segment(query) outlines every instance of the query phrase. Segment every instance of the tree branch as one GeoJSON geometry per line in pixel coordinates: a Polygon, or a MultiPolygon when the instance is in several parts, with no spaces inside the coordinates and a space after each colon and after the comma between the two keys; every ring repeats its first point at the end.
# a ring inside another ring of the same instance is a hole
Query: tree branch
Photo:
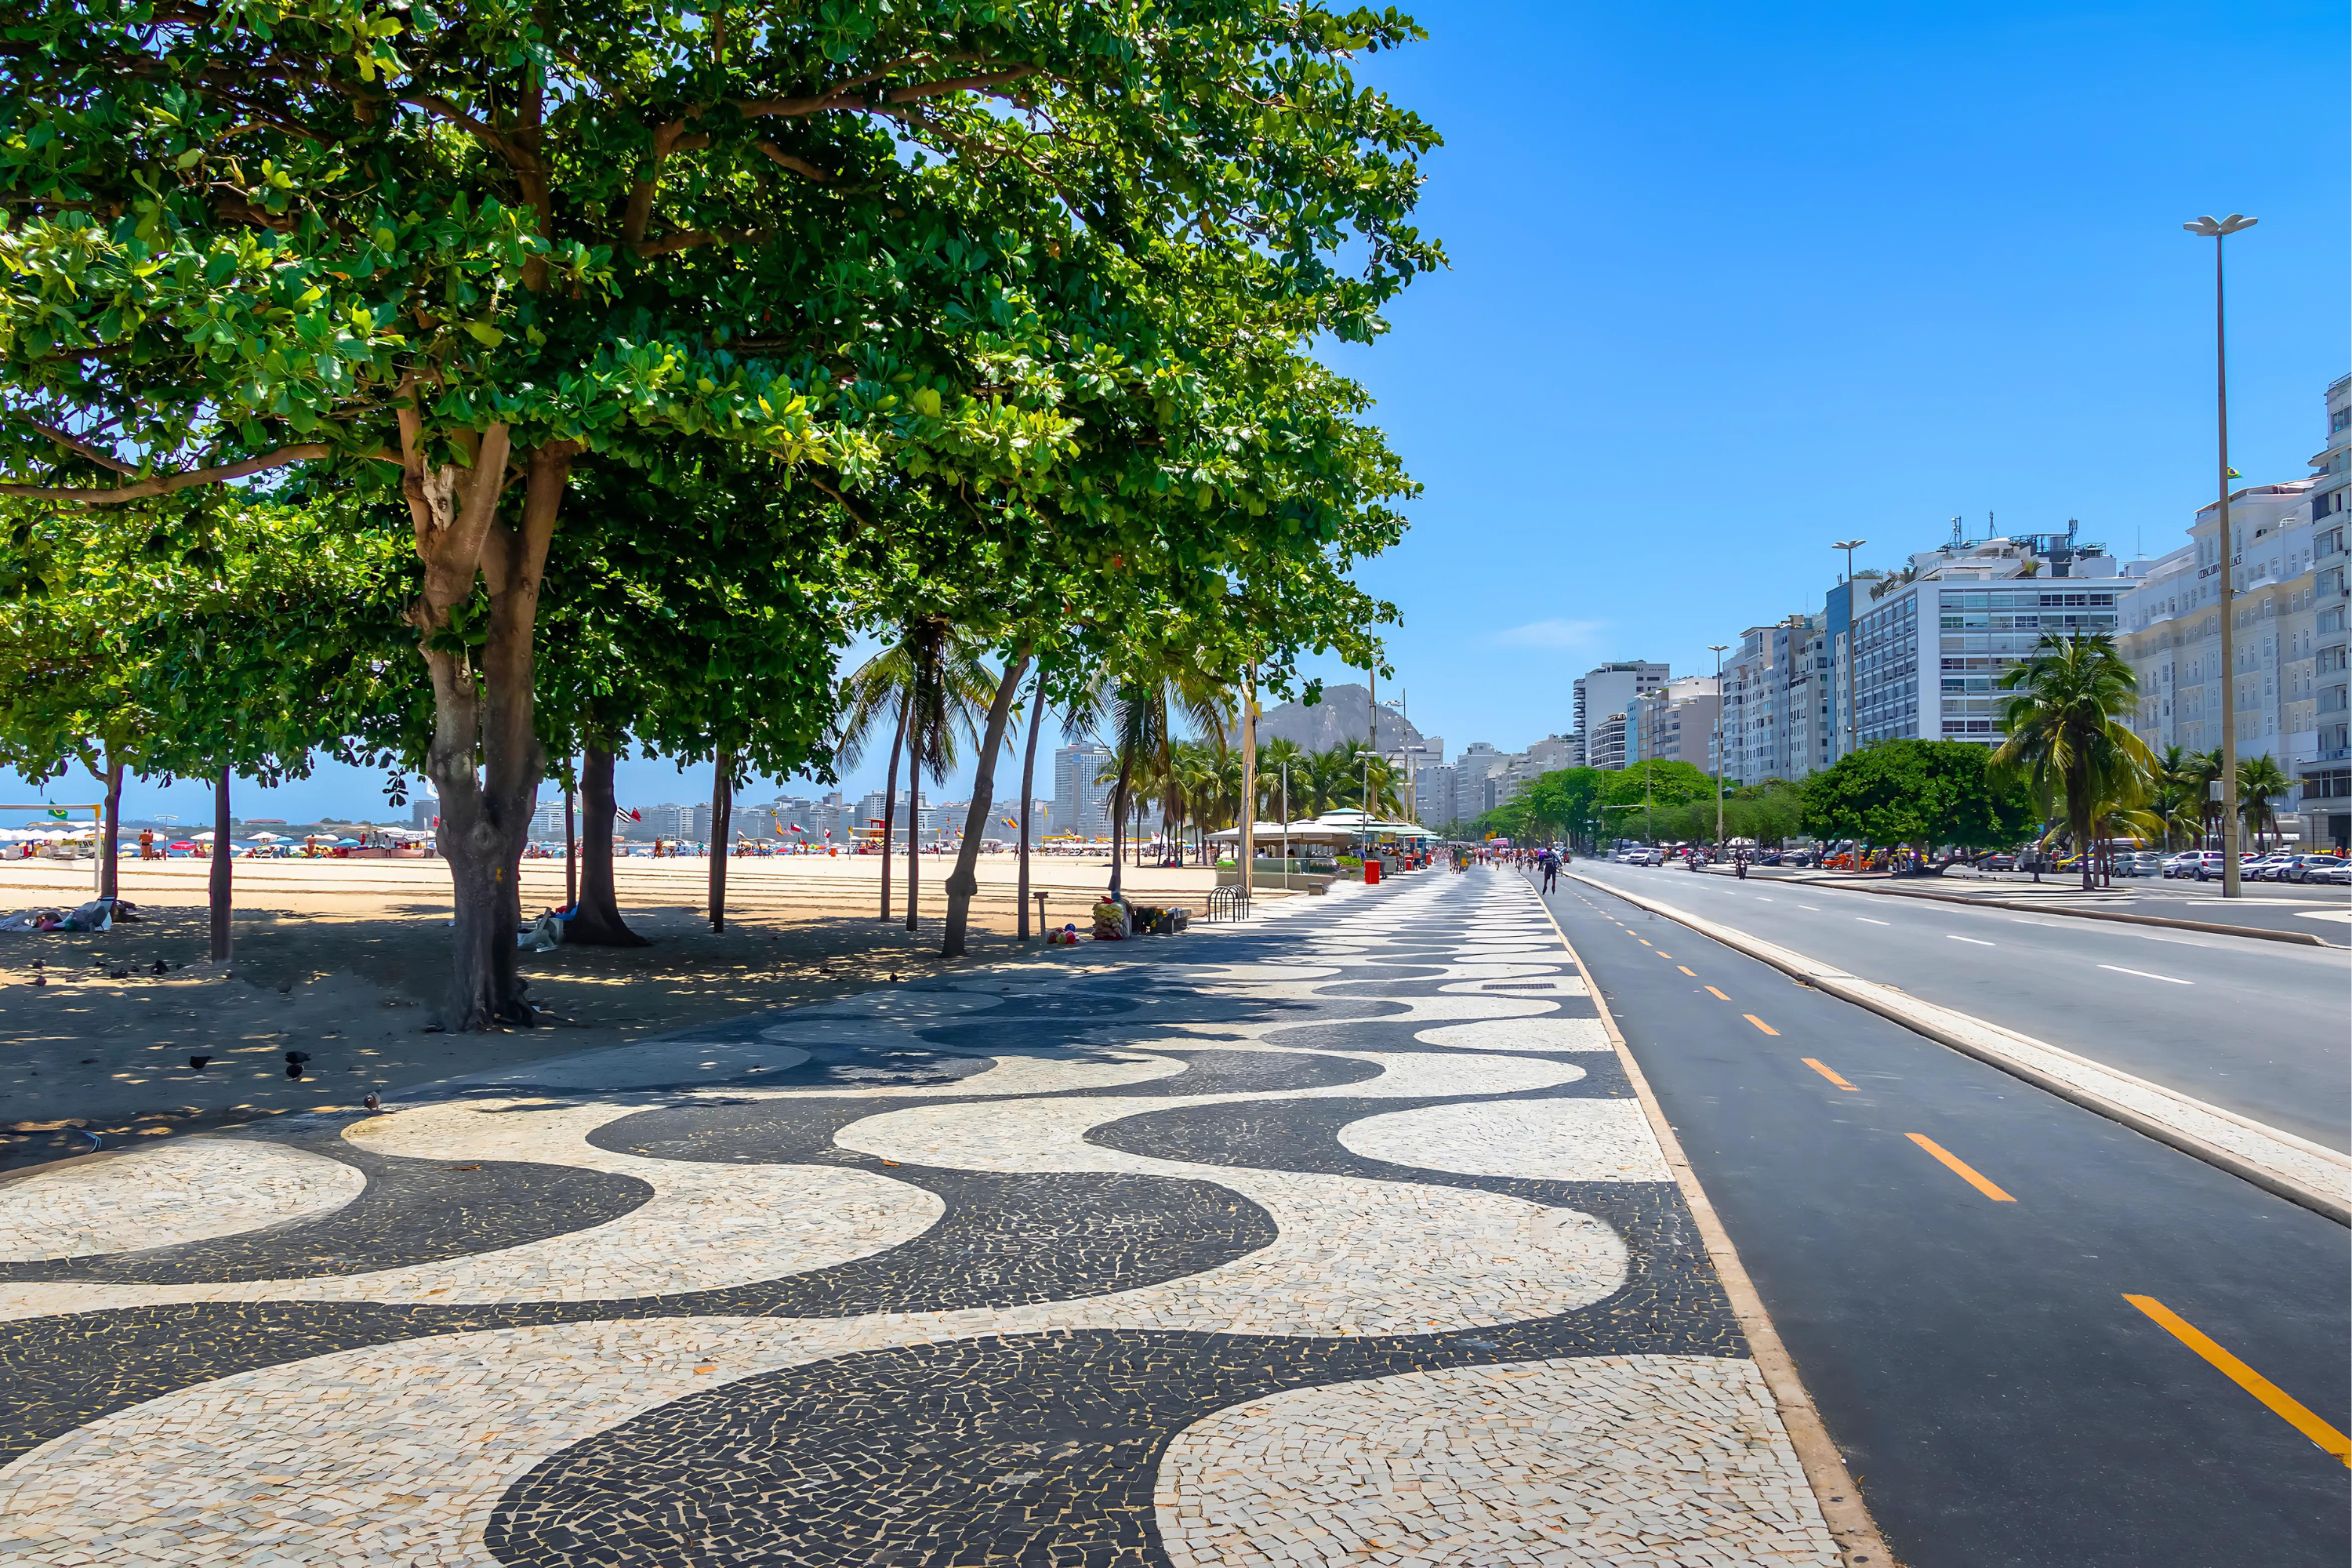
{"type": "Polygon", "coordinates": [[[222,482],[304,461],[317,460],[331,456],[332,448],[323,444],[307,444],[283,447],[268,454],[214,468],[157,477],[110,489],[82,489],[0,483],[0,495],[90,506],[116,505],[211,483],[222,482]]]}
{"type": "Polygon", "coordinates": [[[755,244],[769,237],[771,230],[754,230],[720,229],[712,231],[694,231],[666,237],[658,240],[636,243],[633,248],[638,258],[650,258],[677,253],[708,245],[755,244]]]}
{"type": "Polygon", "coordinates": [[[26,422],[37,432],[99,466],[126,476],[137,473],[135,466],[124,463],[100,448],[63,430],[29,418],[26,422]]]}
{"type": "Polygon", "coordinates": [[[755,144],[759,151],[779,165],[820,184],[829,184],[835,177],[833,174],[796,155],[785,152],[772,142],[761,141],[755,144]]]}

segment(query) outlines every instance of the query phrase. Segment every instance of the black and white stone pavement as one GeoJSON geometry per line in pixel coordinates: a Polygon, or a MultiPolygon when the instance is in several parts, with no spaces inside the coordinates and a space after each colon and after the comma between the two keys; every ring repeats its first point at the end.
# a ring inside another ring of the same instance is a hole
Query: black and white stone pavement
{"type": "Polygon", "coordinates": [[[0,1559],[26,1564],[847,1565],[1650,1564],[1833,1564],[1830,1536],[1647,1122],[1556,931],[1519,878],[1432,873],[1173,939],[1005,965],[444,1086],[373,1113],[196,1139],[28,1174],[0,1200],[0,1559]]]}

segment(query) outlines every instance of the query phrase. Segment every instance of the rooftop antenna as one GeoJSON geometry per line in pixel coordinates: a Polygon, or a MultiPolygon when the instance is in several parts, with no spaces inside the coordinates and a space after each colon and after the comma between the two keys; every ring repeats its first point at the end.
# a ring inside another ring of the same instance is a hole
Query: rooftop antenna
{"type": "Polygon", "coordinates": [[[1952,531],[1951,545],[1956,547],[1963,542],[1962,531],[1962,518],[1956,516],[1950,520],[1952,531]]]}

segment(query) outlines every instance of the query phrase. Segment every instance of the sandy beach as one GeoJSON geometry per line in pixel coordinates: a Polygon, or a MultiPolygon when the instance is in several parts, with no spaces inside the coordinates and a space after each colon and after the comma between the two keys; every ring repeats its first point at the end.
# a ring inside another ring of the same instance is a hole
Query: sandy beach
{"type": "MultiPolygon", "coordinates": [[[[142,918],[106,933],[0,933],[0,1170],[82,1152],[95,1134],[108,1145],[282,1112],[355,1106],[364,1094],[653,1036],[724,1017],[936,973],[949,858],[925,857],[918,931],[904,929],[904,858],[892,865],[894,921],[878,919],[879,858],[789,858],[730,861],[728,931],[714,935],[704,915],[707,860],[626,858],[615,863],[620,903],[629,923],[654,944],[641,949],[569,947],[520,956],[533,1001],[552,1018],[542,1028],[461,1036],[427,1031],[446,972],[447,879],[439,860],[238,860],[233,956],[226,970],[205,961],[206,861],[121,862],[121,890],[142,918]],[[302,1079],[286,1076],[288,1051],[309,1052],[302,1079]]],[[[1013,952],[1015,858],[982,857],[968,962],[984,963],[1013,952]]],[[[90,898],[90,861],[0,862],[0,913],[90,898]]],[[[1079,924],[1109,874],[1105,859],[1039,857],[1032,870],[1052,921],[1079,924]]],[[[1136,899],[1204,906],[1211,871],[1128,868],[1125,884],[1136,899]]],[[[523,907],[530,915],[564,902],[563,864],[532,859],[522,864],[523,907]]]]}

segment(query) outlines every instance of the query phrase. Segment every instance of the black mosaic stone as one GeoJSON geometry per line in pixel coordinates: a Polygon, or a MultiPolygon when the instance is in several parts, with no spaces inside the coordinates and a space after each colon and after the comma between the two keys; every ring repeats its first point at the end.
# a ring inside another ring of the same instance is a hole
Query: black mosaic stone
{"type": "Polygon", "coordinates": [[[857,1353],[740,1380],[648,1412],[546,1459],[507,1489],[484,1534],[490,1554],[512,1568],[570,1568],[586,1563],[681,1564],[681,1568],[952,1568],[988,1563],[1167,1568],[1152,1502],[1160,1462],[1173,1436],[1218,1409],[1277,1392],[1456,1366],[1569,1356],[1643,1353],[1728,1356],[1746,1353],[1736,1326],[1702,1289],[1695,1297],[1651,1301],[1640,1315],[1593,1309],[1546,1320],[1426,1336],[1302,1337],[1098,1330],[952,1341],[857,1353]]]}
{"type": "Polygon", "coordinates": [[[383,1154],[341,1138],[338,1129],[309,1129],[268,1139],[357,1168],[367,1183],[352,1201],[327,1214],[228,1236],[94,1257],[0,1263],[0,1280],[163,1284],[211,1283],[363,1274],[498,1250],[578,1231],[618,1218],[651,1199],[655,1189],[636,1177],[546,1163],[488,1161],[443,1162],[383,1154]]]}
{"type": "MultiPolygon", "coordinates": [[[[1214,1409],[1265,1393],[1437,1367],[1602,1353],[1745,1354],[1689,1215],[1671,1184],[1558,1183],[1429,1171],[1359,1158],[1336,1142],[1347,1121],[1425,1105],[1514,1097],[1475,1094],[1402,1100],[1360,1097],[1171,1105],[1093,1130],[1095,1142],[1159,1158],[1481,1189],[1597,1215],[1626,1241],[1629,1283],[1604,1302],[1550,1319],[1422,1336],[1242,1336],[1136,1331],[1009,1335],[848,1355],[745,1380],[654,1410],[549,1458],[510,1488],[489,1529],[492,1552],[509,1564],[1163,1564],[1150,1509],[1154,1471],[1170,1436],[1214,1409]]],[[[564,1322],[675,1317],[822,1317],[1031,1303],[1131,1289],[1211,1269],[1276,1238],[1265,1212],[1213,1181],[1111,1173],[993,1173],[912,1167],[833,1146],[840,1127],[879,1112],[987,1097],[869,1098],[841,1094],[732,1102],[699,1099],[623,1118],[590,1135],[597,1146],[669,1160],[854,1165],[933,1191],[946,1212],[927,1233],[864,1259],[755,1284],[627,1300],[446,1306],[280,1301],[143,1307],[0,1322],[0,1462],[110,1411],[241,1371],[406,1339],[564,1322]]],[[[974,985],[906,986],[900,1015],[870,1019],[896,1046],[813,1047],[809,1063],[729,1081],[789,1089],[949,1082],[989,1065],[971,1051],[1114,1048],[1173,1023],[1279,1025],[1278,1044],[1373,1053],[1428,1050],[1412,1035],[1445,1020],[1395,1021],[1406,996],[1437,994],[1444,964],[1458,960],[1459,928],[1436,914],[1341,971],[1339,991],[1313,998],[1205,995],[1152,964],[1163,952],[1190,963],[1315,963],[1320,915],[1274,931],[1208,928],[1173,947],[1139,942],[1104,974],[1017,978],[978,1012],[925,1011],[925,994],[974,985]]],[[[424,1187],[377,1209],[376,1268],[515,1245],[612,1218],[580,1191],[555,1185],[530,1205],[472,1201],[520,1178],[486,1163],[479,1186],[424,1187]]],[[[1061,1096],[1159,1098],[1343,1086],[1375,1076],[1377,1062],[1245,1048],[1168,1051],[1187,1059],[1182,1074],[1061,1096]]],[[[1613,1055],[1577,1053],[1587,1079],[1528,1097],[1628,1093],[1613,1055]]],[[[268,1261],[159,1247],[175,1268],[257,1268],[240,1279],[292,1273],[283,1247],[268,1261]]],[[[775,1013],[687,1036],[744,1046],[799,1015],[775,1013]]],[[[295,1237],[324,1272],[344,1272],[362,1238],[295,1237]]],[[[1583,998],[1549,998],[1555,1016],[1593,1016],[1583,998]]]]}

